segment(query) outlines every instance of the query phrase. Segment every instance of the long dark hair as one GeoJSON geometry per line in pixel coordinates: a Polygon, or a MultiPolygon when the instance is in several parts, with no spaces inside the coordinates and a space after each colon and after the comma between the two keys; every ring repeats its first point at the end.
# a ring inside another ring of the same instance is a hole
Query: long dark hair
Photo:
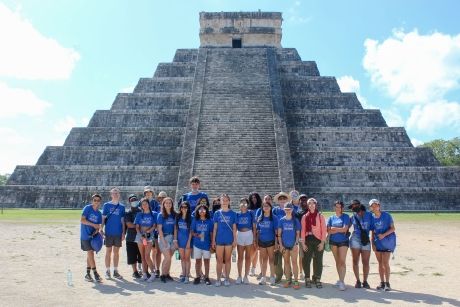
{"type": "MultiPolygon", "coordinates": [[[[267,202],[263,202],[262,206],[266,204],[270,206],[271,210],[270,208],[270,215],[269,217],[270,221],[273,221],[273,217],[272,208],[273,208],[271,204],[267,202]]],[[[261,209],[262,211],[260,216],[258,217],[257,222],[261,222],[263,220],[264,216],[263,208],[261,206],[261,209]]]]}
{"type": "Polygon", "coordinates": [[[187,201],[183,201],[179,206],[179,211],[176,217],[176,225],[178,226],[179,221],[182,217],[182,214],[181,207],[185,205],[187,207],[187,211],[185,220],[187,225],[187,228],[190,228],[191,224],[191,216],[190,203],[187,201]]]}
{"type": "Polygon", "coordinates": [[[177,214],[174,209],[174,203],[172,199],[173,198],[167,197],[164,199],[163,200],[161,206],[161,213],[163,217],[163,218],[168,219],[170,215],[176,218],[177,214]],[[167,200],[169,200],[170,201],[172,205],[171,206],[171,214],[169,215],[166,210],[164,205],[167,200]]]}
{"type": "Polygon", "coordinates": [[[195,218],[196,220],[200,220],[199,210],[202,208],[205,208],[206,212],[205,218],[207,219],[211,219],[210,218],[209,208],[206,205],[202,204],[200,204],[196,206],[195,211],[195,218]]]}
{"type": "Polygon", "coordinates": [[[213,199],[212,208],[212,212],[215,212],[221,208],[220,199],[218,196],[217,198],[213,199]]]}
{"type": "Polygon", "coordinates": [[[249,202],[249,204],[248,209],[252,210],[256,210],[260,208],[261,208],[262,204],[262,200],[260,196],[257,192],[254,192],[250,193],[248,198],[249,202]],[[256,203],[253,203],[252,198],[254,195],[256,198],[256,203]]]}

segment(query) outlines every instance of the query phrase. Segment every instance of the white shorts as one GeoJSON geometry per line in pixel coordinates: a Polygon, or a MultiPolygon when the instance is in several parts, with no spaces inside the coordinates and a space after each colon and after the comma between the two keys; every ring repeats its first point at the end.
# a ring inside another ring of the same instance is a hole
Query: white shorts
{"type": "Polygon", "coordinates": [[[252,231],[240,232],[239,230],[237,233],[237,245],[244,246],[248,246],[253,244],[253,235],[252,231]]]}
{"type": "Polygon", "coordinates": [[[198,248],[195,246],[193,246],[193,259],[199,259],[203,258],[204,259],[209,259],[211,258],[211,254],[210,251],[203,250],[198,248]]]}

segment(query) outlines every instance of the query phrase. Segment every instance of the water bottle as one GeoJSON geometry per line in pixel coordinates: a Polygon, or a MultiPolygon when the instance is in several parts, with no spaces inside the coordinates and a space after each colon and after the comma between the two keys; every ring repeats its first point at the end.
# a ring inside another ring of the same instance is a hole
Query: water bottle
{"type": "Polygon", "coordinates": [[[70,267],[67,271],[67,284],[70,288],[71,287],[73,286],[72,273],[70,269],[70,267]]]}
{"type": "Polygon", "coordinates": [[[234,248],[232,251],[232,262],[236,262],[237,258],[236,260],[236,251],[234,248]]]}
{"type": "Polygon", "coordinates": [[[204,242],[205,236],[205,234],[203,230],[200,235],[200,241],[203,242],[204,242]]]}
{"type": "Polygon", "coordinates": [[[144,236],[142,239],[142,242],[145,247],[146,245],[147,247],[147,240],[144,236]]]}
{"type": "Polygon", "coordinates": [[[180,255],[178,250],[176,250],[175,253],[175,258],[176,260],[180,260],[180,255]]]}

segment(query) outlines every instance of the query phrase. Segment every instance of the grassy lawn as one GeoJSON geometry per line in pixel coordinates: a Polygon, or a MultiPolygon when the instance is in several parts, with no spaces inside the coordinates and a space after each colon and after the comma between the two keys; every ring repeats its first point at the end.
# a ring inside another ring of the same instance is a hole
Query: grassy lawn
{"type": "MultiPolygon", "coordinates": [[[[80,217],[81,211],[80,209],[75,210],[59,209],[55,210],[47,209],[4,209],[3,214],[0,213],[0,221],[43,222],[50,222],[60,220],[73,220],[78,223],[80,217]]],[[[446,222],[451,221],[460,222],[460,213],[392,213],[396,223],[397,221],[405,222],[422,222],[426,221],[433,222],[446,222]]],[[[331,212],[323,212],[326,218],[333,214],[331,212]]]]}

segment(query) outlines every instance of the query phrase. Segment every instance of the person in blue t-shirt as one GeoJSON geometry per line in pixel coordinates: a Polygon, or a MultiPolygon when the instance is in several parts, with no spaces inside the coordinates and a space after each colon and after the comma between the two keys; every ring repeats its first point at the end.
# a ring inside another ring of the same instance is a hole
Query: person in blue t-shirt
{"type": "Polygon", "coordinates": [[[202,259],[204,262],[205,271],[204,276],[205,285],[210,285],[209,273],[211,253],[211,240],[214,224],[210,216],[210,209],[204,204],[197,205],[191,227],[191,234],[193,238],[193,257],[195,260],[195,264],[196,276],[193,283],[196,285],[200,283],[202,272],[202,259]]]}
{"type": "MultiPolygon", "coordinates": [[[[161,256],[161,252],[159,248],[158,232],[156,228],[153,233],[154,239],[152,242],[152,252],[151,257],[152,257],[155,269],[154,274],[155,274],[155,278],[159,278],[160,274],[161,256]]],[[[158,214],[161,212],[161,202],[162,200],[159,193],[158,197],[158,201],[155,197],[155,192],[153,187],[149,186],[145,186],[143,194],[144,194],[144,198],[148,199],[150,207],[150,211],[155,212],[158,214]]]]}
{"type": "Polygon", "coordinates": [[[231,267],[231,256],[234,248],[236,248],[236,213],[230,209],[230,197],[226,194],[222,194],[220,198],[221,202],[221,209],[215,212],[213,219],[214,223],[212,245],[216,250],[216,255],[217,261],[216,268],[217,276],[216,287],[220,286],[221,284],[222,269],[225,268],[225,276],[224,285],[229,287],[230,283],[229,279],[231,267]],[[225,261],[225,267],[223,265],[225,261]]]}
{"type": "Polygon", "coordinates": [[[396,245],[396,238],[394,222],[392,216],[387,212],[381,211],[381,207],[380,202],[376,199],[372,199],[369,203],[372,212],[373,220],[373,230],[371,239],[372,247],[377,259],[379,266],[379,273],[381,282],[377,289],[378,290],[391,291],[390,282],[390,256],[396,245]],[[392,241],[393,246],[382,246],[382,240],[392,241]]]}
{"type": "Polygon", "coordinates": [[[100,194],[95,194],[91,196],[92,203],[85,206],[82,211],[81,218],[80,236],[81,244],[81,249],[87,252],[87,266],[86,271],[85,280],[90,282],[94,281],[90,274],[92,269],[94,275],[94,279],[98,282],[102,282],[102,279],[98,273],[96,267],[94,251],[91,245],[91,240],[93,236],[100,232],[101,228],[102,220],[102,215],[99,209],[101,202],[102,198],[100,194]]]}
{"type": "Polygon", "coordinates": [[[179,207],[179,212],[176,219],[176,235],[175,240],[177,240],[178,244],[182,270],[181,274],[180,281],[187,284],[189,283],[189,279],[191,263],[190,256],[191,258],[191,231],[192,215],[190,211],[190,205],[188,201],[183,201],[179,207]]]}
{"type": "Polygon", "coordinates": [[[113,277],[120,279],[124,278],[118,273],[119,255],[119,250],[122,245],[122,242],[125,238],[125,224],[124,219],[125,209],[124,205],[120,201],[120,191],[117,187],[110,190],[111,201],[104,204],[102,213],[103,219],[102,228],[104,229],[106,252],[105,258],[106,272],[106,278],[110,279],[111,275],[110,268],[112,255],[113,253],[113,277]]]}
{"type": "Polygon", "coordinates": [[[278,247],[276,237],[278,226],[278,218],[273,215],[271,202],[263,201],[262,208],[263,213],[256,219],[256,234],[257,240],[256,240],[260,256],[261,272],[261,277],[258,285],[266,285],[266,278],[267,266],[270,265],[270,281],[271,285],[275,284],[274,252],[278,247]]]}
{"type": "Polygon", "coordinates": [[[153,262],[150,256],[152,247],[153,237],[153,232],[156,227],[157,220],[157,216],[156,212],[152,212],[149,202],[148,198],[143,198],[140,202],[141,209],[142,211],[137,213],[134,222],[136,226],[136,236],[135,241],[137,242],[139,250],[141,254],[142,260],[143,273],[142,280],[149,282],[153,282],[155,278],[154,271],[154,267],[153,262]],[[152,273],[150,277],[148,277],[148,271],[149,267],[152,273]]]}
{"type": "Polygon", "coordinates": [[[200,198],[205,198],[209,209],[209,204],[210,204],[208,196],[205,192],[200,191],[200,184],[201,184],[200,180],[197,176],[193,176],[189,181],[189,186],[190,184],[191,191],[183,195],[182,196],[178,203],[178,207],[183,201],[188,201],[190,204],[191,212],[195,212],[195,208],[199,203],[200,198]]]}
{"type": "MultiPolygon", "coordinates": [[[[277,216],[278,220],[279,220],[286,215],[285,210],[284,212],[284,207],[286,204],[291,202],[291,199],[289,194],[284,192],[281,192],[274,196],[274,203],[278,204],[278,206],[273,208],[272,210],[274,215],[277,216]]],[[[282,253],[278,250],[275,250],[275,256],[274,260],[275,266],[275,283],[277,283],[281,282],[284,270],[283,269],[283,257],[282,253]]]]}
{"type": "Polygon", "coordinates": [[[240,201],[240,211],[236,215],[237,237],[237,244],[238,260],[237,264],[238,272],[238,277],[235,284],[249,284],[248,276],[251,263],[251,251],[255,244],[255,218],[254,211],[248,209],[249,200],[243,197],[240,201]],[[242,275],[243,259],[245,263],[245,274],[243,278],[242,275]]]}
{"type": "Polygon", "coordinates": [[[369,236],[370,232],[373,228],[373,218],[371,213],[366,211],[366,207],[361,204],[359,200],[353,200],[348,207],[353,213],[351,220],[353,227],[353,232],[350,239],[350,246],[353,262],[353,271],[356,279],[355,288],[363,288],[370,289],[370,286],[367,280],[368,278],[370,268],[369,263],[371,251],[371,246],[369,236]],[[359,266],[360,257],[363,268],[363,282],[360,281],[359,266]]]}
{"type": "Polygon", "coordinates": [[[346,257],[348,249],[349,243],[349,232],[348,232],[351,222],[349,216],[343,212],[344,208],[344,203],[341,201],[336,201],[334,205],[335,214],[329,217],[327,224],[327,229],[329,236],[329,242],[336,264],[336,268],[338,273],[339,279],[337,283],[338,288],[343,292],[346,288],[344,282],[346,271],[346,257]]]}
{"type": "Polygon", "coordinates": [[[157,225],[159,236],[159,247],[162,253],[164,258],[162,264],[162,275],[160,275],[160,280],[165,283],[168,280],[173,281],[173,279],[170,275],[171,259],[174,251],[178,249],[177,240],[173,239],[177,236],[177,231],[175,226],[176,222],[176,213],[174,209],[173,202],[172,198],[168,197],[163,200],[161,212],[158,216],[157,225]]]}
{"type": "Polygon", "coordinates": [[[278,227],[279,244],[281,253],[282,253],[284,262],[284,273],[286,277],[286,282],[283,287],[287,288],[293,285],[293,289],[299,289],[300,287],[298,280],[299,271],[297,257],[298,259],[298,245],[301,227],[298,219],[293,216],[294,207],[292,203],[287,203],[284,208],[286,215],[279,220],[278,227]],[[294,282],[292,282],[291,265],[294,277],[294,282]]]}
{"type": "MultiPolygon", "coordinates": [[[[257,215],[257,211],[261,209],[262,203],[261,195],[256,192],[251,192],[248,199],[249,201],[248,209],[253,211],[255,219],[256,219],[257,215]]],[[[258,250],[257,249],[256,242],[252,245],[251,254],[251,266],[249,276],[253,277],[256,274],[255,271],[257,264],[259,256],[258,250]]]]}

